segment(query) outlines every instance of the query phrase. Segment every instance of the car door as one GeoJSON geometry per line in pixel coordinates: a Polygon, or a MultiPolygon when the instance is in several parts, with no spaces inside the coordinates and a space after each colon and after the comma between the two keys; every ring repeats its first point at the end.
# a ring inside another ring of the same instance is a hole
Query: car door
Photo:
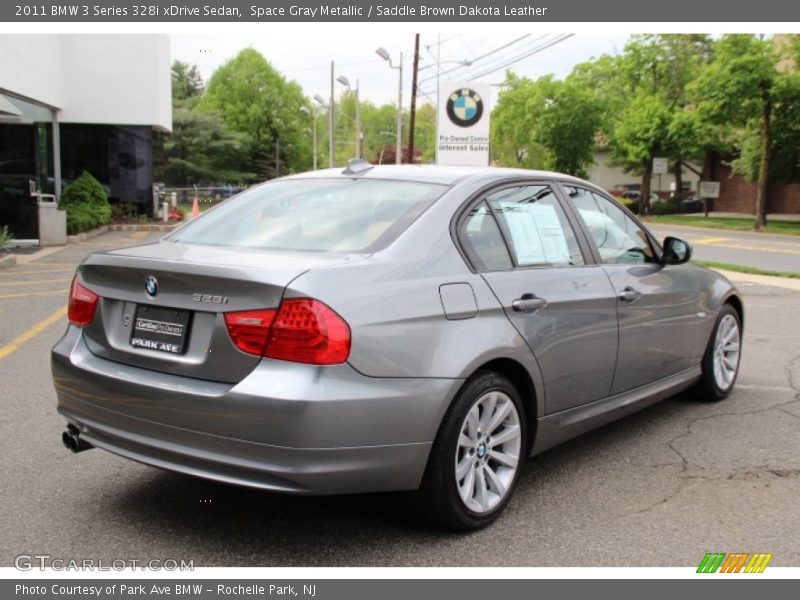
{"type": "Polygon", "coordinates": [[[507,316],[531,349],[542,373],[545,393],[545,411],[549,414],[604,398],[610,393],[617,354],[617,325],[615,293],[603,269],[586,261],[587,246],[579,242],[573,226],[549,183],[532,182],[509,185],[494,189],[475,201],[460,219],[459,232],[462,247],[475,270],[480,272],[500,302],[507,316]]]}
{"type": "Polygon", "coordinates": [[[644,228],[612,200],[592,189],[564,184],[563,188],[594,246],[595,257],[608,275],[617,296],[619,328],[619,350],[612,394],[620,393],[648,384],[696,365],[700,357],[696,354],[703,344],[697,337],[707,329],[701,322],[711,316],[704,308],[704,296],[699,282],[692,278],[679,276],[683,266],[663,266],[660,260],[660,251],[644,228]]]}

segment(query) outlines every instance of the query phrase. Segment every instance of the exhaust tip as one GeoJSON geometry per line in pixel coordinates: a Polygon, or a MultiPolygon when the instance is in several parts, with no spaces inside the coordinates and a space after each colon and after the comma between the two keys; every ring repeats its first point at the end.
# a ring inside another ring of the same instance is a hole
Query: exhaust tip
{"type": "Polygon", "coordinates": [[[72,453],[76,453],[93,448],[93,446],[87,442],[81,439],[78,430],[74,426],[69,425],[67,430],[62,433],[62,442],[65,447],[69,449],[72,453]]]}

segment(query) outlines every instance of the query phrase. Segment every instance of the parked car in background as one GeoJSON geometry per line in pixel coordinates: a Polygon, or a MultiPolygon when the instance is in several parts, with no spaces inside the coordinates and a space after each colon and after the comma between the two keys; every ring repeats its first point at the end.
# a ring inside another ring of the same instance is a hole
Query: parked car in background
{"type": "Polygon", "coordinates": [[[294,175],[251,188],[154,243],[89,254],[80,265],[70,291],[68,331],[52,350],[52,369],[59,411],[68,422],[62,441],[75,452],[95,446],[146,464],[222,482],[293,494],[317,494],[417,490],[426,516],[454,529],[471,530],[490,524],[506,508],[526,458],[688,388],[710,401],[723,400],[733,389],[739,363],[744,306],[737,289],[721,275],[690,263],[690,245],[673,237],[659,244],[637,219],[599,188],[574,177],[539,171],[372,165],[356,160],[347,168],[294,175]]]}

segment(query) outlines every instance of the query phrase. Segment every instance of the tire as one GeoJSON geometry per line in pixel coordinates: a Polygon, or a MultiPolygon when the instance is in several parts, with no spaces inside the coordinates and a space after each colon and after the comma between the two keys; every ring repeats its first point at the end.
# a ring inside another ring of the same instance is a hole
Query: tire
{"type": "Polygon", "coordinates": [[[487,526],[499,517],[513,494],[526,453],[527,445],[527,426],[525,411],[517,389],[505,376],[492,371],[480,371],[468,380],[459,392],[444,418],[433,447],[418,498],[417,506],[427,518],[449,529],[460,531],[473,531],[487,526]]]}
{"type": "Polygon", "coordinates": [[[702,377],[694,389],[695,395],[700,401],[718,402],[726,398],[734,387],[740,364],[742,335],[741,322],[737,312],[730,304],[725,304],[721,308],[714,325],[702,362],[702,377]]]}

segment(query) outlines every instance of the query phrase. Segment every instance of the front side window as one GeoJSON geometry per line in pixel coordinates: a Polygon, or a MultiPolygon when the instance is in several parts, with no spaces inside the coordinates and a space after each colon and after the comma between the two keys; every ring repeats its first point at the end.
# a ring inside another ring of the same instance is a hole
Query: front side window
{"type": "Polygon", "coordinates": [[[512,254],[518,267],[544,267],[578,265],[585,264],[573,231],[550,186],[544,185],[523,185],[502,189],[487,195],[486,199],[506,232],[512,254]]]}
{"type": "Polygon", "coordinates": [[[237,246],[267,249],[352,253],[375,251],[387,246],[395,239],[446,190],[445,186],[420,182],[368,179],[290,179],[262,185],[245,192],[177,231],[166,239],[174,242],[237,246]]]}
{"type": "Polygon", "coordinates": [[[648,237],[643,229],[621,209],[608,199],[587,189],[573,186],[563,186],[580,216],[587,227],[598,249],[604,264],[631,264],[656,262],[657,258],[648,237]]]}

